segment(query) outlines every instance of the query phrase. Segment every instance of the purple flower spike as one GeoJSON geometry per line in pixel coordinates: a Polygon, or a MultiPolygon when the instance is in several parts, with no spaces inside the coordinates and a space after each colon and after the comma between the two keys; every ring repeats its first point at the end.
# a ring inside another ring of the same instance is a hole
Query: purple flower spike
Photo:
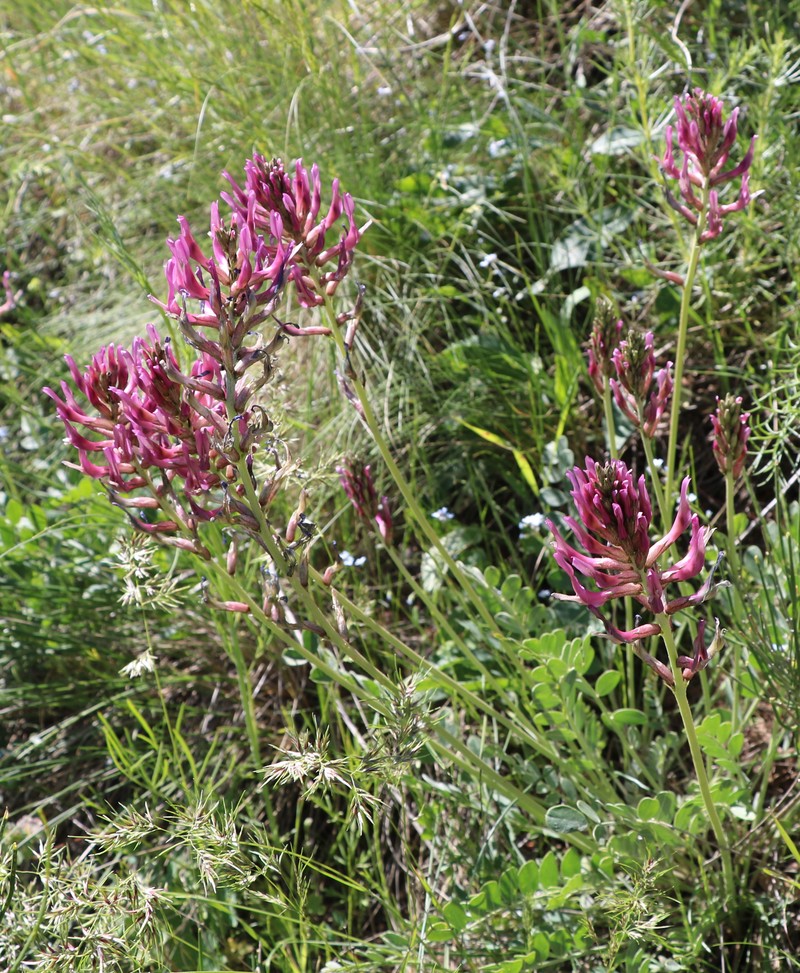
{"type": "Polygon", "coordinates": [[[224,173],[233,191],[221,195],[242,221],[251,223],[256,233],[266,233],[276,243],[285,247],[290,254],[288,276],[294,283],[300,304],[308,308],[323,304],[326,296],[332,296],[341,280],[346,276],[353,261],[355,249],[369,224],[359,228],[354,220],[355,206],[352,197],[340,191],[338,180],[332,181],[331,201],[325,214],[321,216],[322,189],[318,166],[312,165],[310,172],[303,167],[302,160],[295,160],[293,176],[286,172],[280,159],[267,160],[257,153],[245,166],[245,185],[241,188],[228,173],[224,173]],[[336,239],[332,239],[341,220],[342,225],[336,239]]]}
{"type": "Polygon", "coordinates": [[[749,413],[742,412],[742,398],[729,395],[722,400],[717,397],[717,412],[709,418],[713,427],[713,452],[720,470],[725,476],[730,472],[735,480],[741,476],[747,452],[747,444],[751,431],[749,424],[749,413]]]}
{"type": "Polygon", "coordinates": [[[738,133],[738,107],[725,121],[723,101],[697,88],[691,94],[675,99],[676,124],[666,128],[666,149],[663,158],[658,160],[664,173],[678,182],[680,201],[667,189],[667,202],[693,225],[697,225],[699,213],[706,212],[705,228],[699,239],[704,243],[722,233],[722,216],[744,209],[750,203],[749,170],[753,161],[756,135],[752,139],[747,152],[738,165],[725,169],[738,133]],[[720,204],[717,188],[737,179],[742,179],[738,198],[732,203],[720,204]],[[674,140],[677,136],[677,149],[683,156],[681,165],[676,161],[674,140]]]}
{"type": "Polygon", "coordinates": [[[585,469],[575,468],[567,474],[573,488],[571,492],[578,518],[566,517],[565,521],[581,548],[569,544],[552,521],[547,522],[554,538],[554,558],[570,579],[574,593],[560,598],[582,603],[602,622],[609,638],[618,643],[632,643],[661,631],[656,621],[640,623],[628,632],[616,629],[600,610],[614,598],[631,596],[653,615],[669,614],[705,599],[713,593],[712,576],[697,595],[667,600],[665,589],[668,585],[691,580],[704,568],[706,547],[711,531],[700,526],[699,517],[691,515],[688,500],[689,477],[683,480],[677,514],[669,531],[657,541],[651,543],[652,508],[643,475],[637,479],[621,460],[599,465],[587,457],[585,469]],[[690,526],[691,530],[688,552],[669,567],[662,568],[658,562],[690,526]],[[594,588],[584,584],[580,576],[593,583],[594,588]]]}
{"type": "Polygon", "coordinates": [[[672,363],[668,362],[665,368],[655,372],[655,357],[653,351],[654,336],[650,331],[644,336],[631,330],[626,341],[621,342],[614,351],[612,357],[617,379],[609,379],[616,403],[627,417],[650,438],[654,436],[661,418],[667,408],[673,389],[671,370],[672,363]]]}
{"type": "Polygon", "coordinates": [[[291,254],[279,239],[282,231],[279,218],[274,218],[269,241],[258,234],[245,215],[234,213],[227,228],[220,216],[218,202],[211,206],[210,226],[211,256],[206,256],[194,237],[185,217],[177,217],[181,232],[177,239],[168,239],[167,244],[173,257],[164,265],[169,292],[166,302],[149,298],[169,315],[195,327],[199,326],[219,329],[237,318],[245,317],[250,329],[274,312],[291,254]],[[186,300],[200,304],[196,311],[186,311],[186,300]]]}
{"type": "Polygon", "coordinates": [[[378,498],[372,477],[370,465],[365,465],[349,459],[345,465],[336,468],[342,486],[359,518],[368,523],[374,521],[385,544],[391,543],[393,526],[391,509],[387,495],[378,498]]]}
{"type": "MultiPolygon", "coordinates": [[[[78,450],[79,463],[75,466],[87,475],[103,482],[112,492],[115,502],[127,509],[156,509],[159,504],[156,498],[128,495],[157,483],[158,496],[172,498],[174,512],[191,531],[196,521],[214,518],[217,508],[198,506],[193,497],[205,497],[224,482],[229,459],[221,453],[219,444],[228,432],[221,368],[209,354],[195,361],[188,376],[181,373],[167,341],[162,342],[153,326],[149,325],[148,340],[134,339],[131,351],[111,346],[99,350],[84,373],[67,357],[74,384],[89,404],[80,405],[71,387],[62,381],[62,397],[48,387],[43,390],[55,403],[58,414],[64,423],[67,439],[78,450]],[[182,496],[191,512],[190,516],[178,501],[182,496]]],[[[174,533],[180,528],[173,520],[147,521],[129,515],[138,528],[149,533],[174,533]]],[[[241,417],[246,426],[249,412],[241,417]]]]}
{"type": "Polygon", "coordinates": [[[611,303],[602,297],[597,303],[592,329],[587,346],[588,369],[589,375],[600,396],[604,395],[606,381],[614,375],[613,355],[621,340],[623,321],[617,318],[611,303]]]}

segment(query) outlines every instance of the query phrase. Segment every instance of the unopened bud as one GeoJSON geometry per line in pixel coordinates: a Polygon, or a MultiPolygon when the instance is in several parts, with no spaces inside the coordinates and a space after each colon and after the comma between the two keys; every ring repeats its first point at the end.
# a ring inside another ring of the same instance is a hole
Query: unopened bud
{"type": "Polygon", "coordinates": [[[731,472],[735,481],[743,471],[747,448],[747,444],[751,431],[749,424],[749,414],[742,411],[742,398],[728,395],[722,400],[717,399],[717,412],[709,418],[713,427],[713,451],[718,466],[723,475],[731,472]]]}

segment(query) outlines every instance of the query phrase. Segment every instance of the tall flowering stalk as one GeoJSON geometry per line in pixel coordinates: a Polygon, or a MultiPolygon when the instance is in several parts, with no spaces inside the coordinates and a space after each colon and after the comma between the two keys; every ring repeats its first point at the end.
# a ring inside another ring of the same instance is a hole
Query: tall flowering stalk
{"type": "Polygon", "coordinates": [[[691,296],[702,246],[722,232],[724,216],[744,209],[750,201],[749,176],[755,149],[755,135],[751,140],[748,150],[739,163],[726,169],[738,135],[738,107],[726,121],[723,100],[696,88],[692,92],[675,99],[676,124],[667,126],[665,154],[658,162],[666,176],[677,182],[680,201],[667,185],[666,194],[667,202],[684,217],[694,229],[685,276],[670,275],[683,286],[675,361],[675,373],[666,464],[666,501],[671,504],[676,476],[675,468],[682,392],[682,383],[691,296]],[[720,199],[720,188],[739,182],[738,197],[732,202],[723,205],[720,199]]]}
{"type": "Polygon", "coordinates": [[[723,228],[722,216],[743,210],[750,202],[749,171],[754,155],[756,136],[752,138],[746,154],[738,164],[726,169],[738,132],[738,107],[725,121],[723,101],[699,88],[675,101],[676,124],[666,128],[666,151],[660,163],[665,174],[678,182],[680,200],[666,187],[667,203],[699,231],[699,242],[704,243],[719,235],[723,228]],[[739,191],[736,200],[726,204],[720,202],[719,190],[724,184],[739,180],[739,191]],[[674,139],[683,158],[680,167],[675,157],[674,139]]]}
{"type": "Polygon", "coordinates": [[[714,568],[693,595],[667,594],[669,586],[695,579],[705,568],[706,545],[712,531],[700,526],[699,517],[691,514],[687,497],[689,478],[682,481],[679,505],[672,526],[661,538],[651,541],[652,508],[643,475],[637,478],[621,460],[600,465],[587,458],[585,469],[575,468],[568,474],[577,516],[564,518],[579,547],[567,541],[552,521],[547,522],[553,536],[554,559],[569,577],[575,594],[561,598],[582,603],[602,622],[607,636],[619,644],[631,644],[636,652],[672,689],[679,707],[705,806],[722,853],[726,890],[733,891],[732,865],[726,837],[713,798],[686,693],[686,684],[723,645],[718,622],[711,646],[705,647],[705,620],[701,618],[691,656],[679,655],[674,636],[672,616],[702,604],[715,594],[714,568]],[[604,609],[611,601],[629,596],[649,614],[645,620],[638,618],[634,628],[624,631],[614,627],[604,609]],[[646,651],[642,640],[658,636],[664,642],[669,662],[668,666],[646,651]],[[665,567],[661,562],[688,529],[690,536],[687,553],[665,567]]]}
{"type": "Polygon", "coordinates": [[[84,373],[67,357],[74,387],[87,401],[81,405],[67,382],[62,382],[61,395],[45,388],[65,425],[68,441],[78,449],[80,470],[107,485],[114,501],[128,510],[136,527],[167,543],[210,558],[197,530],[202,522],[217,519],[249,534],[263,546],[282,573],[290,572],[299,542],[282,537],[269,523],[269,508],[294,467],[281,456],[274,421],[255,400],[256,392],[274,376],[278,352],[287,338],[332,333],[328,326],[299,327],[279,320],[275,314],[290,281],[299,304],[311,307],[333,293],[349,269],[362,232],[353,221],[354,200],[334,183],[329,208],[321,217],[321,183],[316,165],[309,176],[298,160],[293,178],[287,176],[279,159],[268,163],[258,154],[246,164],[244,190],[228,175],[234,195],[222,195],[231,212],[223,214],[219,201],[211,204],[208,246],[201,246],[184,216],[178,216],[179,235],[166,241],[171,255],[165,266],[167,300],[152,299],[177,325],[197,356],[187,371],[182,371],[168,341],[150,324],[147,339],[135,339],[130,351],[112,346],[100,350],[84,373]],[[274,472],[255,486],[254,458],[264,445],[274,458],[274,472]],[[347,223],[341,235],[334,228],[342,216],[347,223]],[[272,333],[264,337],[260,330],[272,323],[272,333]],[[309,276],[312,266],[319,272],[313,281],[309,276]]]}
{"type": "MultiPolygon", "coordinates": [[[[743,398],[727,395],[723,400],[717,399],[717,410],[710,418],[713,432],[712,441],[713,453],[719,469],[725,478],[726,548],[734,579],[740,580],[740,563],[736,540],[735,511],[734,503],[736,484],[743,472],[747,453],[747,443],[750,436],[749,414],[742,411],[743,398]]],[[[732,724],[734,729],[738,728],[740,716],[740,678],[741,654],[737,651],[734,656],[732,699],[732,724]]],[[[736,609],[744,609],[739,592],[735,589],[733,595],[736,609]]]]}
{"type": "MultiPolygon", "coordinates": [[[[364,228],[355,224],[353,199],[334,182],[327,210],[322,207],[322,185],[316,165],[308,173],[299,160],[290,176],[281,162],[256,155],[247,164],[242,188],[228,175],[232,191],[211,205],[208,242],[200,242],[184,216],[178,217],[179,234],[167,241],[170,257],[165,266],[167,299],[150,299],[175,321],[195,358],[183,369],[169,343],[153,326],[128,349],[111,346],[100,349],[84,372],[67,356],[72,382],[62,382],[60,392],[45,388],[65,426],[67,441],[78,450],[77,468],[106,485],[112,501],[125,509],[136,528],[164,544],[185,549],[203,558],[237,599],[217,600],[204,580],[202,593],[214,608],[254,615],[283,641],[325,669],[297,634],[306,627],[327,637],[389,691],[393,684],[347,641],[343,622],[330,620],[307,590],[309,579],[308,548],[317,531],[305,515],[306,493],[283,531],[273,521],[273,502],[296,470],[277,433],[278,419],[257,402],[257,393],[275,375],[278,352],[289,338],[331,334],[345,323],[350,344],[359,321],[356,311],[331,316],[329,323],[301,327],[277,317],[278,306],[294,299],[304,309],[327,305],[351,267],[364,228]],[[266,556],[261,600],[253,598],[235,578],[238,538],[254,540],[266,556]],[[216,564],[202,534],[209,521],[220,523],[234,536],[224,566],[216,564]],[[283,586],[292,588],[306,615],[298,619],[289,607],[283,586]]],[[[258,760],[258,735],[242,652],[235,657],[254,758],[258,760]]]]}

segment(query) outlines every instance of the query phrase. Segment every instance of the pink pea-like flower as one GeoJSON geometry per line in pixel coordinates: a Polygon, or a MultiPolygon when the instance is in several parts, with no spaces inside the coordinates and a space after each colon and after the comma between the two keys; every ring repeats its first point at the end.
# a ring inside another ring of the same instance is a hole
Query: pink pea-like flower
{"type": "Polygon", "coordinates": [[[668,189],[667,196],[668,203],[693,225],[697,226],[698,214],[705,212],[706,225],[700,239],[705,242],[719,235],[723,227],[722,216],[744,209],[750,203],[749,170],[753,161],[756,135],[752,139],[746,154],[738,164],[726,169],[731,150],[735,144],[738,132],[738,107],[725,121],[723,101],[695,87],[693,92],[675,100],[676,124],[667,126],[665,155],[659,161],[664,173],[677,181],[681,199],[677,199],[668,189]],[[735,179],[742,179],[736,201],[724,204],[719,200],[719,188],[735,179]],[[682,154],[680,166],[675,156],[676,150],[682,154]]]}
{"type": "Polygon", "coordinates": [[[653,350],[654,338],[652,331],[643,336],[638,332],[630,331],[627,340],[621,342],[614,350],[612,360],[617,377],[608,380],[616,402],[625,415],[650,438],[654,436],[661,418],[667,408],[673,389],[671,362],[657,372],[655,370],[655,358],[653,350]]]}
{"type": "Polygon", "coordinates": [[[273,213],[267,222],[266,237],[256,230],[251,212],[234,213],[227,226],[220,215],[219,205],[216,201],[211,207],[210,227],[211,255],[205,253],[195,238],[185,217],[178,217],[180,235],[166,241],[172,255],[165,265],[168,293],[166,303],[151,297],[152,301],[173,318],[184,318],[193,327],[226,328],[235,345],[241,344],[245,333],[273,312],[289,267],[291,254],[282,241],[283,231],[279,215],[273,213]],[[238,334],[233,334],[240,320],[247,326],[238,334]]]}
{"type": "Polygon", "coordinates": [[[661,632],[657,622],[645,622],[628,631],[617,630],[604,616],[601,609],[613,599],[630,596],[653,615],[671,614],[706,600],[714,592],[713,573],[695,595],[668,598],[665,591],[668,585],[691,580],[704,569],[706,545],[712,531],[700,526],[699,518],[691,514],[687,497],[689,477],[682,482],[678,510],[670,530],[658,540],[651,541],[652,507],[643,475],[637,479],[623,461],[614,461],[601,465],[587,457],[585,469],[575,468],[567,474],[572,486],[571,494],[577,510],[577,518],[566,517],[565,521],[580,547],[569,544],[552,521],[547,522],[554,539],[554,558],[570,579],[575,594],[562,599],[583,603],[603,623],[610,638],[618,642],[631,642],[661,632]],[[668,567],[659,565],[662,557],[688,529],[690,533],[688,552],[668,567]]]}
{"type": "Polygon", "coordinates": [[[747,452],[747,444],[751,431],[749,424],[749,414],[742,411],[742,398],[728,395],[722,400],[717,397],[717,411],[710,418],[713,428],[713,439],[712,446],[715,459],[721,472],[726,475],[730,472],[735,480],[741,476],[747,452]]]}
{"type": "Polygon", "coordinates": [[[127,493],[147,485],[146,473],[162,471],[168,482],[180,477],[186,495],[202,494],[221,483],[212,441],[228,431],[219,363],[207,355],[195,361],[189,376],[183,376],[167,342],[162,342],[152,324],[148,328],[148,340],[135,338],[131,351],[109,345],[94,356],[87,370],[82,374],[71,357],[66,358],[76,388],[87,400],[88,405],[80,405],[68,383],[62,382],[62,397],[48,387],[43,390],[56,404],[57,413],[64,423],[68,441],[78,449],[81,471],[100,480],[116,492],[127,493]]]}
{"type": "Polygon", "coordinates": [[[369,224],[359,228],[354,219],[355,205],[351,195],[341,192],[338,180],[332,181],[331,200],[323,215],[321,182],[318,165],[312,165],[310,172],[303,167],[302,160],[295,160],[293,175],[286,171],[281,159],[270,160],[256,153],[245,165],[245,185],[241,188],[229,173],[224,173],[233,191],[222,196],[240,217],[252,223],[256,231],[268,234],[287,248],[291,255],[287,272],[295,287],[301,306],[311,307],[323,304],[326,296],[332,296],[341,280],[346,276],[353,261],[355,249],[369,224]],[[278,217],[281,233],[276,238],[275,217],[278,217]]]}

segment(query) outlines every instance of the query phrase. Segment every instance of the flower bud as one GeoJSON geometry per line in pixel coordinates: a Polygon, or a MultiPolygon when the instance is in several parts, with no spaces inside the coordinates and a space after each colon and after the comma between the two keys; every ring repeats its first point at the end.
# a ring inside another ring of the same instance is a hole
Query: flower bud
{"type": "Polygon", "coordinates": [[[735,480],[741,476],[747,451],[747,442],[751,433],[749,422],[749,413],[742,412],[742,398],[728,394],[723,400],[717,399],[717,411],[710,418],[713,428],[712,448],[718,467],[723,475],[731,474],[735,480]]]}
{"type": "Polygon", "coordinates": [[[588,369],[590,377],[598,392],[602,396],[605,390],[605,382],[614,375],[613,355],[621,340],[623,321],[617,318],[610,300],[601,297],[596,304],[593,325],[587,347],[588,369]]]}

